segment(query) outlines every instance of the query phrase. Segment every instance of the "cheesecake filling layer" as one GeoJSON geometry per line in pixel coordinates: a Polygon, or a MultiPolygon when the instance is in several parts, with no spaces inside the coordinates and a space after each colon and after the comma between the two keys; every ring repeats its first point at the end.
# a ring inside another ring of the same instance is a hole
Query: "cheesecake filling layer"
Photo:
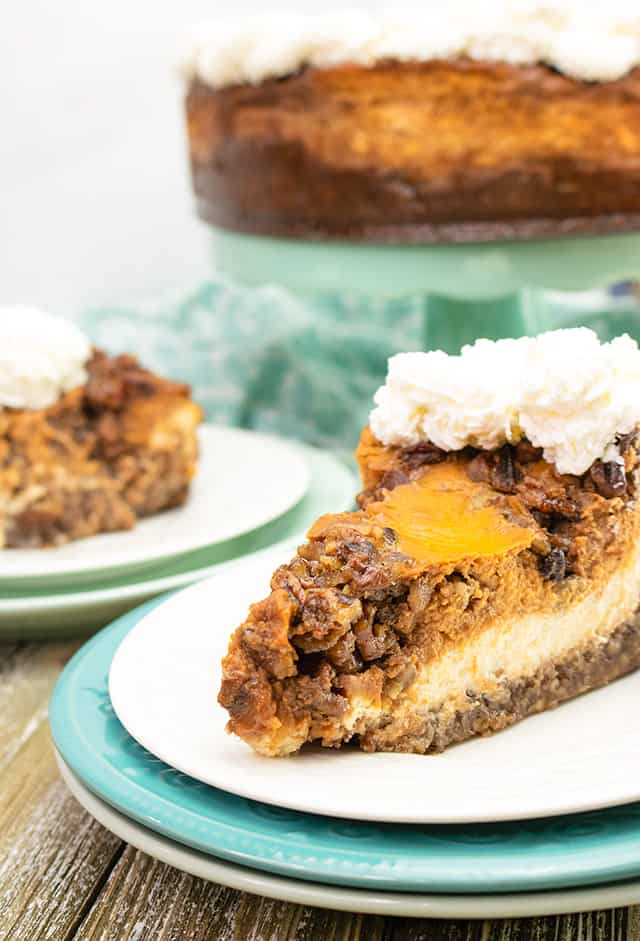
{"type": "Polygon", "coordinates": [[[443,703],[463,701],[469,689],[481,693],[497,688],[505,679],[531,676],[546,663],[562,660],[572,651],[591,644],[603,643],[622,624],[632,618],[640,603],[640,547],[635,550],[629,564],[612,575],[606,584],[564,610],[559,603],[558,608],[514,618],[511,622],[502,620],[488,627],[477,637],[447,651],[435,662],[425,664],[410,693],[410,700],[417,707],[440,708],[443,703]]]}
{"type": "Polygon", "coordinates": [[[410,736],[410,750],[438,750],[471,734],[499,729],[535,711],[539,711],[634,669],[640,661],[640,629],[637,612],[640,605],[640,546],[636,547],[627,564],[616,572],[607,582],[563,610],[561,599],[555,609],[532,613],[506,621],[499,619],[475,638],[450,647],[439,658],[420,665],[414,682],[392,706],[393,722],[387,722],[388,703],[373,703],[358,695],[344,721],[345,737],[359,733],[364,746],[376,750],[403,750],[403,740],[410,736]],[[463,716],[472,711],[482,727],[472,732],[463,716]],[[627,654],[611,663],[613,652],[623,646],[627,654]],[[500,725],[491,725],[492,716],[500,725]]]}

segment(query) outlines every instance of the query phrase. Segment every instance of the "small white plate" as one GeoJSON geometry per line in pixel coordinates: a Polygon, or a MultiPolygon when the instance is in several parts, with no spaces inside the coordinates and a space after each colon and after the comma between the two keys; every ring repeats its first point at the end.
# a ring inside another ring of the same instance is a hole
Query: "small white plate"
{"type": "Polygon", "coordinates": [[[475,739],[436,756],[393,754],[364,754],[353,748],[330,750],[313,747],[285,760],[257,756],[244,742],[225,733],[226,712],[215,701],[221,673],[220,661],[226,651],[231,631],[245,619],[250,604],[266,596],[272,571],[290,557],[276,549],[240,563],[164,602],[140,621],[126,637],[114,656],[108,685],[117,716],[132,736],[159,759],[196,779],[247,798],[300,811],[351,819],[401,823],[470,823],[545,817],[601,808],[640,800],[640,726],[637,720],[637,704],[640,699],[640,672],[539,716],[532,717],[493,737],[475,739]]]}
{"type": "Polygon", "coordinates": [[[295,507],[282,517],[238,539],[202,549],[179,558],[163,561],[150,570],[131,578],[121,576],[113,581],[88,580],[85,589],[55,590],[48,585],[44,591],[30,593],[26,591],[3,597],[0,588],[0,638],[23,639],[28,637],[43,638],[84,634],[107,623],[143,601],[163,593],[180,588],[207,577],[225,566],[235,564],[241,556],[252,556],[276,545],[285,546],[290,557],[306,531],[319,515],[338,508],[347,510],[353,503],[358,484],[355,475],[343,464],[330,454],[305,445],[295,445],[311,471],[311,482],[307,494],[295,507]]]}
{"type": "Polygon", "coordinates": [[[172,841],[138,824],[112,808],[90,791],[56,753],[60,772],[71,792],[82,806],[102,825],[129,844],[157,859],[193,876],[257,895],[297,904],[358,913],[423,918],[485,919],[494,918],[515,918],[561,914],[621,907],[640,904],[640,881],[636,880],[577,889],[501,894],[469,895],[419,894],[354,889],[284,878],[222,861],[172,841]]]}
{"type": "Polygon", "coordinates": [[[282,515],[301,500],[309,486],[310,472],[303,452],[295,443],[250,431],[205,425],[199,431],[201,451],[198,468],[189,498],[184,506],[142,520],[130,531],[104,534],[76,541],[62,547],[44,550],[8,549],[0,551],[0,581],[10,580],[15,590],[17,579],[68,579],[81,573],[112,574],[125,569],[129,572],[165,559],[231,539],[258,528],[282,515]]]}

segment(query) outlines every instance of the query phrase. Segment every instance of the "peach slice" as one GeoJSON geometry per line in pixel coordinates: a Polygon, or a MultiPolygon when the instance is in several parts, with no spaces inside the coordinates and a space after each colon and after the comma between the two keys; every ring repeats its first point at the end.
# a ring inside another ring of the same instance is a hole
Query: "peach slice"
{"type": "Polygon", "coordinates": [[[535,536],[535,528],[520,525],[507,517],[515,501],[494,492],[487,484],[470,480],[460,463],[446,462],[426,468],[423,474],[413,482],[396,487],[384,499],[369,506],[365,514],[377,524],[394,529],[401,551],[422,563],[435,564],[454,562],[466,558],[476,558],[500,555],[530,546],[535,536]]]}

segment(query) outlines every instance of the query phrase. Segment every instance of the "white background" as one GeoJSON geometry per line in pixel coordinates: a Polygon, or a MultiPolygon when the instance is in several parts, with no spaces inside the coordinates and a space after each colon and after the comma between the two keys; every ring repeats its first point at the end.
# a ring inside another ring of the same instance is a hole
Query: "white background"
{"type": "MultiPolygon", "coordinates": [[[[157,298],[169,292],[189,291],[209,270],[206,229],[194,216],[189,184],[181,105],[181,86],[172,68],[181,34],[195,21],[232,10],[264,9],[259,0],[74,0],[19,0],[5,7],[0,40],[0,303],[33,302],[67,315],[88,306],[157,298]]],[[[278,8],[318,9],[317,0],[274,0],[278,8]]]]}

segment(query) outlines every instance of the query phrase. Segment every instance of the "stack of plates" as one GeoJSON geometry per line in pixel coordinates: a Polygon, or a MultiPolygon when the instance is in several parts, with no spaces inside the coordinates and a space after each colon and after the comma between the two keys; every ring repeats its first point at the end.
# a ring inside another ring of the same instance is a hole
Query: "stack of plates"
{"type": "Polygon", "coordinates": [[[49,550],[5,550],[0,553],[0,637],[20,637],[85,631],[102,625],[142,601],[206,577],[231,560],[256,553],[275,544],[295,544],[318,515],[333,509],[349,509],[358,487],[353,474],[336,459],[316,449],[253,432],[205,425],[200,432],[201,458],[189,501],[182,507],[141,521],[132,531],[101,535],[49,550]]]}
{"type": "Polygon", "coordinates": [[[55,691],[49,715],[62,773],[78,800],[108,828],[137,847],[189,873],[250,892],[294,902],[362,912],[441,917],[510,917],[598,909],[640,902],[640,803],[640,733],[636,719],[640,676],[634,675],[493,737],[470,742],[433,757],[309,749],[295,758],[275,760],[257,756],[242,742],[224,734],[225,714],[214,699],[229,633],[245,617],[248,603],[265,595],[272,570],[287,558],[281,547],[229,565],[205,581],[131,612],[92,639],[68,665],[55,691]]]}

